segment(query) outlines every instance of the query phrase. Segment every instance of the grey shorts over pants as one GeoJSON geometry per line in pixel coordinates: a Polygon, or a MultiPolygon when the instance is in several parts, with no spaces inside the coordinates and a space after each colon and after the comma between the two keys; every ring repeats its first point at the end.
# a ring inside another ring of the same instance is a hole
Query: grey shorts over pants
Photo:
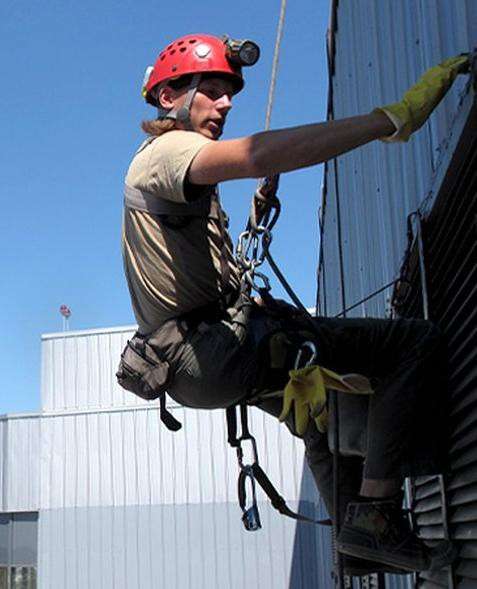
{"type": "MultiPolygon", "coordinates": [[[[340,496],[344,506],[357,495],[362,478],[379,479],[398,478],[407,475],[431,474],[439,471],[441,452],[447,438],[442,418],[446,396],[446,354],[441,333],[432,323],[422,320],[350,319],[314,318],[313,338],[318,348],[318,364],[340,373],[360,373],[371,379],[375,393],[370,397],[367,430],[367,454],[364,461],[358,457],[341,457],[340,496]]],[[[247,324],[226,319],[205,321],[188,328],[185,342],[168,358],[176,375],[170,391],[171,397],[183,405],[202,408],[227,407],[254,394],[258,388],[276,390],[285,386],[288,380],[288,370],[294,366],[284,366],[280,372],[270,370],[257,344],[265,322],[272,332],[283,328],[276,316],[271,319],[257,308],[247,324]],[[273,382],[268,382],[268,375],[273,373],[273,382]]],[[[328,447],[327,436],[319,433],[312,421],[304,437],[307,461],[330,514],[332,510],[332,456],[328,447]]],[[[258,407],[276,416],[281,412],[281,399],[274,399],[257,403],[258,407]]],[[[293,420],[291,416],[286,425],[295,434],[293,420]]],[[[286,329],[293,329],[288,321],[286,329]]],[[[297,323],[297,330],[304,325],[297,323]]]]}

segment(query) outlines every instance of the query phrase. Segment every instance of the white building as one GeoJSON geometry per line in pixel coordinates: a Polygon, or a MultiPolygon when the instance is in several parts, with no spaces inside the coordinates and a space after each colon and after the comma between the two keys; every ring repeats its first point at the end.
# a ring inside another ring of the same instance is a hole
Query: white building
{"type": "MultiPolygon", "coordinates": [[[[146,403],[119,388],[114,377],[120,353],[133,327],[45,335],[42,339],[42,413],[2,416],[0,423],[0,588],[87,589],[186,589],[296,588],[305,589],[331,587],[331,560],[329,530],[312,524],[301,524],[277,514],[259,490],[259,500],[263,529],[254,533],[243,530],[236,494],[237,464],[234,451],[228,447],[224,411],[199,411],[186,409],[172,404],[169,408],[184,426],[177,434],[166,429],[160,421],[156,403],[146,403]]],[[[292,508],[317,518],[325,517],[304,458],[302,444],[274,419],[257,410],[251,410],[251,428],[257,439],[261,464],[292,508]]]]}

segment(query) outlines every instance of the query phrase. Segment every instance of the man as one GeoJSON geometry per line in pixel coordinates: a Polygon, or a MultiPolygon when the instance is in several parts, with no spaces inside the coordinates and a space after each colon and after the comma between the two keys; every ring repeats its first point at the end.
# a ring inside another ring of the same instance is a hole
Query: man
{"type": "MultiPolygon", "coordinates": [[[[177,39],[162,51],[145,81],[144,99],[158,108],[158,120],[142,123],[149,136],[137,152],[127,173],[123,244],[125,270],[141,338],[153,342],[159,356],[167,361],[173,376],[166,390],[182,405],[204,408],[226,407],[257,396],[260,391],[284,389],[304,332],[316,342],[319,352],[318,363],[340,373],[358,372],[372,379],[375,389],[370,401],[366,460],[345,458],[341,474],[340,491],[341,511],[348,508],[337,546],[346,556],[346,572],[364,574],[374,571],[423,570],[429,568],[429,555],[403,517],[401,487],[412,445],[417,444],[413,424],[429,393],[444,392],[442,384],[433,382],[432,363],[442,362],[443,347],[437,330],[425,321],[317,318],[312,335],[300,315],[285,306],[269,309],[251,301],[247,317],[239,304],[240,277],[216,188],[219,182],[239,178],[261,178],[321,163],[376,139],[404,141],[423,124],[468,61],[466,57],[450,59],[428,73],[405,96],[403,101],[357,117],[260,133],[238,139],[219,141],[235,94],[243,88],[242,65],[246,65],[254,46],[241,53],[241,43],[198,33],[177,39]]],[[[308,462],[329,511],[332,515],[332,460],[325,436],[318,432],[312,418],[303,435],[308,462]]],[[[277,416],[281,410],[281,401],[256,401],[257,406],[277,416]]],[[[292,414],[287,415],[287,426],[297,433],[292,414]]]]}

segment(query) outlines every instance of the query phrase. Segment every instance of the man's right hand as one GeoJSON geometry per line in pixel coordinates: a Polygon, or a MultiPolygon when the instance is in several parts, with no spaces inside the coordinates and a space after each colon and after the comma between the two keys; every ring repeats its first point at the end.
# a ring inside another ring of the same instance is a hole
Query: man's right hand
{"type": "Polygon", "coordinates": [[[438,65],[426,71],[415,85],[410,88],[404,95],[402,101],[379,108],[374,111],[385,113],[396,127],[396,131],[393,135],[381,138],[385,142],[403,142],[408,141],[409,137],[422,126],[445,95],[459,73],[465,73],[469,71],[470,62],[468,54],[450,58],[438,65]]]}

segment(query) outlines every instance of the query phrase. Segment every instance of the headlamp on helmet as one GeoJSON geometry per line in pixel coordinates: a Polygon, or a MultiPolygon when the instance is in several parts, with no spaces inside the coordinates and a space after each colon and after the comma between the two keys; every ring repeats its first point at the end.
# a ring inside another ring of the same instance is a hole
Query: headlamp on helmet
{"type": "Polygon", "coordinates": [[[223,39],[226,49],[226,54],[227,58],[230,62],[239,66],[253,66],[258,60],[260,56],[260,50],[258,45],[252,41],[248,40],[241,40],[233,39],[224,34],[223,39]]]}

